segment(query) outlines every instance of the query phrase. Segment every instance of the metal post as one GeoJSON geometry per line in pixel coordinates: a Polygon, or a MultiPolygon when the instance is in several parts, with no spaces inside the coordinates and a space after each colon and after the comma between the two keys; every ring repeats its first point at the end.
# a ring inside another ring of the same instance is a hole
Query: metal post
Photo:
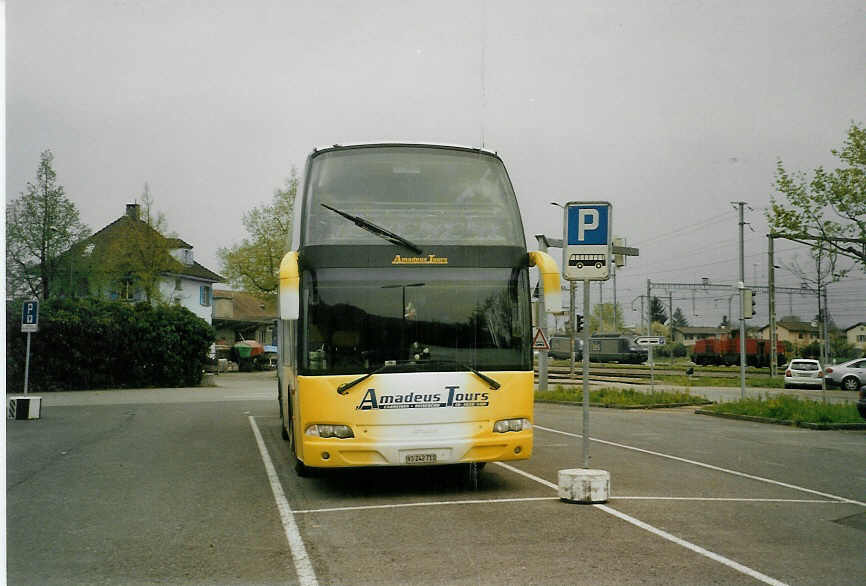
{"type": "Polygon", "coordinates": [[[569,281],[569,292],[570,302],[569,309],[570,313],[569,321],[571,325],[570,330],[570,346],[571,350],[570,361],[570,376],[573,377],[575,369],[575,335],[576,313],[575,301],[576,287],[575,281],[569,281]]]}
{"type": "Polygon", "coordinates": [[[616,263],[615,261],[610,264],[612,274],[613,288],[613,310],[612,314],[613,324],[613,331],[619,334],[619,330],[617,326],[617,322],[616,318],[617,314],[617,304],[616,271],[616,263]]]}
{"type": "Polygon", "coordinates": [[[744,208],[745,202],[737,202],[739,209],[739,281],[738,285],[739,291],[740,321],[740,376],[741,400],[745,399],[745,357],[746,353],[745,348],[745,320],[743,302],[744,276],[744,229],[744,208]]]}
{"type": "Polygon", "coordinates": [[[599,309],[600,307],[599,316],[599,333],[605,333],[604,325],[605,326],[604,314],[603,299],[603,287],[604,281],[599,281],[599,309]]]}
{"type": "MultiPolygon", "coordinates": [[[[647,278],[647,320],[646,331],[647,335],[651,335],[651,320],[652,316],[651,311],[652,304],[651,303],[651,280],[647,278]]],[[[651,375],[651,392],[654,392],[654,358],[653,345],[648,345],[648,359],[650,363],[651,375]]]]}
{"type": "Polygon", "coordinates": [[[651,336],[651,306],[652,308],[650,295],[651,289],[651,283],[650,279],[647,279],[647,293],[646,297],[647,301],[646,329],[646,334],[651,336]]]}
{"type": "MultiPolygon", "coordinates": [[[[583,388],[582,419],[583,469],[589,469],[589,388],[588,382],[589,374],[590,352],[589,329],[588,324],[584,327],[583,336],[584,345],[582,358],[583,363],[582,376],[583,388]]],[[[584,311],[586,311],[590,303],[590,281],[584,280],[583,290],[584,296],[584,311]]]]}
{"type": "MultiPolygon", "coordinates": [[[[539,391],[548,391],[548,352],[540,349],[539,354],[539,380],[538,385],[539,391]]],[[[544,295],[543,284],[541,275],[539,275],[539,307],[538,312],[537,325],[542,332],[546,335],[546,331],[547,315],[544,308],[544,295]]],[[[548,251],[548,247],[544,238],[538,238],[539,250],[546,253],[548,251]]]]}
{"type": "Polygon", "coordinates": [[[825,284],[824,289],[824,312],[825,316],[824,323],[824,327],[826,355],[826,360],[825,365],[831,361],[831,350],[829,336],[829,323],[830,317],[828,305],[828,284],[825,284]]]}
{"type": "Polygon", "coordinates": [[[23,395],[28,395],[29,371],[30,347],[31,343],[31,333],[27,332],[26,352],[25,367],[24,388],[23,395]]]}
{"type": "Polygon", "coordinates": [[[770,336],[770,371],[771,377],[775,378],[778,374],[778,357],[776,349],[777,347],[775,305],[774,246],[774,236],[768,233],[768,305],[770,336]]]}

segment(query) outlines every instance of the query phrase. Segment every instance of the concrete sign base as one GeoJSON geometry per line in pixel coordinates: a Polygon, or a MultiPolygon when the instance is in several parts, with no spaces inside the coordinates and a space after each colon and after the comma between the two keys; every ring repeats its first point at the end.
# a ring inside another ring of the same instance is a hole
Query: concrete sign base
{"type": "Polygon", "coordinates": [[[27,395],[8,396],[8,419],[40,419],[41,403],[42,397],[27,395]]]}
{"type": "Polygon", "coordinates": [[[589,469],[568,469],[558,471],[558,492],[560,499],[566,502],[588,504],[608,502],[610,490],[610,475],[608,471],[589,469]]]}

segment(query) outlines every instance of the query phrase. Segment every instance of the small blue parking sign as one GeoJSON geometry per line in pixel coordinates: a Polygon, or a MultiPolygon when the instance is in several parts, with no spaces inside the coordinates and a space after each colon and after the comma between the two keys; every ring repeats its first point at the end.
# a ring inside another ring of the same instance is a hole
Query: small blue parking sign
{"type": "Polygon", "coordinates": [[[21,332],[34,332],[38,331],[38,312],[39,304],[38,300],[28,300],[23,303],[22,309],[21,332]]]}
{"type": "Polygon", "coordinates": [[[567,244],[572,245],[607,245],[609,240],[608,233],[609,221],[608,223],[609,205],[582,205],[578,206],[567,207],[568,212],[567,227],[567,244]]]}
{"type": "Polygon", "coordinates": [[[611,258],[610,249],[612,229],[611,225],[612,207],[609,202],[569,202],[565,207],[563,243],[563,277],[567,280],[605,280],[609,279],[611,258]]]}

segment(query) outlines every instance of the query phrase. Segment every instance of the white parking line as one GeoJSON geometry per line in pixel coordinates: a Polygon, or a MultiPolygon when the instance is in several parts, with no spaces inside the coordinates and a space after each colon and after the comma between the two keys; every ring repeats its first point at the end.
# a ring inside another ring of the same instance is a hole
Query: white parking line
{"type": "Polygon", "coordinates": [[[810,504],[833,504],[835,505],[844,504],[839,501],[822,499],[785,499],[763,498],[714,497],[675,497],[653,496],[618,496],[610,495],[610,500],[654,500],[677,501],[719,502],[736,502],[779,503],[810,504]]]}
{"type": "Polygon", "coordinates": [[[523,498],[495,499],[464,500],[456,501],[444,501],[401,503],[384,505],[375,505],[313,509],[293,511],[295,515],[313,513],[357,511],[381,509],[389,509],[413,507],[443,506],[454,505],[479,504],[492,504],[522,502],[541,501],[559,500],[559,497],[527,497],[523,498]]]}
{"type": "MultiPolygon", "coordinates": [[[[827,493],[775,480],[717,466],[668,454],[657,452],[606,440],[590,437],[590,441],[652,455],[701,467],[741,477],[824,497],[838,501],[866,507],[866,503],[827,493]]],[[[535,425],[534,428],[575,438],[582,438],[581,435],[535,425]]]]}
{"type": "MultiPolygon", "coordinates": [[[[767,584],[783,586],[785,583],[750,568],[739,563],[682,539],[605,505],[598,504],[592,506],[647,531],[674,543],[745,574],[767,584]]],[[[544,485],[558,490],[558,485],[504,463],[495,462],[500,466],[524,476],[544,485]]]]}
{"type": "Polygon", "coordinates": [[[263,439],[253,416],[249,416],[250,424],[260,452],[277,506],[287,539],[290,547],[299,581],[302,586],[317,586],[318,582],[315,573],[294,519],[293,513],[285,495],[263,439]]]}

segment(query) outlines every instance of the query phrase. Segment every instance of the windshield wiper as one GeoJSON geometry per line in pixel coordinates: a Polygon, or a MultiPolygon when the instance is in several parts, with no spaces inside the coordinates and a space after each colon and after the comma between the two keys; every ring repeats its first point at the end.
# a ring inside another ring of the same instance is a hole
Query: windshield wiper
{"type": "Polygon", "coordinates": [[[359,216],[356,216],[339,210],[324,203],[319,203],[324,207],[338,214],[351,221],[359,227],[393,243],[403,246],[418,254],[422,254],[423,250],[415,244],[401,236],[377,225],[359,216]]]}
{"type": "Polygon", "coordinates": [[[440,359],[436,359],[432,362],[442,362],[456,365],[465,369],[471,372],[480,378],[489,385],[491,389],[496,390],[500,388],[501,384],[492,378],[479,371],[470,365],[454,360],[440,359]]]}
{"type": "Polygon", "coordinates": [[[362,382],[368,378],[387,369],[396,367],[399,365],[394,361],[387,361],[381,366],[373,370],[368,372],[353,380],[342,384],[337,387],[338,394],[345,394],[349,389],[362,382]]]}

